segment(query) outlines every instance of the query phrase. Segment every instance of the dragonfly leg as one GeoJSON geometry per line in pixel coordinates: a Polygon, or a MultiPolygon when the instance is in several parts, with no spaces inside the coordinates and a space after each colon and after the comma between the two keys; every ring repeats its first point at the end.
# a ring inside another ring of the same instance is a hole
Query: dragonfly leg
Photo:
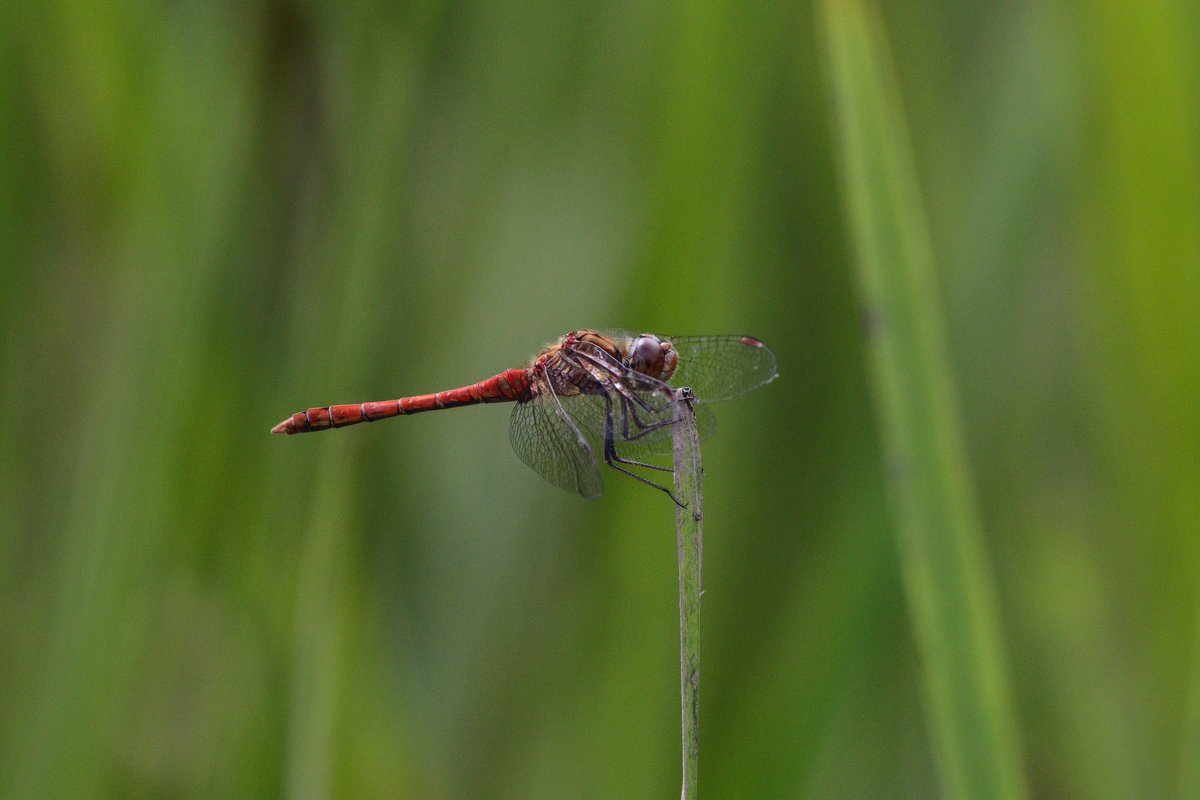
{"type": "Polygon", "coordinates": [[[621,399],[622,413],[622,432],[624,441],[633,441],[661,428],[674,424],[674,419],[664,420],[656,423],[646,424],[638,416],[636,408],[623,395],[621,399]],[[637,433],[630,435],[629,420],[631,415],[637,428],[642,429],[637,433]]]}
{"type": "MultiPolygon", "coordinates": [[[[612,440],[611,453],[615,461],[623,464],[673,473],[672,468],[650,463],[623,458],[617,453],[616,448],[615,425],[613,425],[614,433],[612,440]]],[[[652,426],[648,429],[630,436],[627,411],[628,405],[624,398],[621,398],[621,409],[623,436],[623,441],[635,441],[639,437],[645,435],[661,425],[652,426]]],[[[606,427],[611,421],[612,413],[612,405],[610,400],[607,409],[606,427]]]]}
{"type": "Polygon", "coordinates": [[[606,460],[607,465],[621,473],[637,480],[651,487],[659,490],[665,493],[675,504],[681,508],[687,508],[685,504],[681,503],[671,490],[644,477],[623,468],[613,461],[606,460]]]}
{"type": "Polygon", "coordinates": [[[606,408],[605,434],[604,447],[604,459],[607,465],[616,470],[643,483],[667,494],[676,505],[682,508],[687,508],[678,499],[669,488],[663,486],[620,466],[621,464],[672,472],[670,468],[622,458],[616,452],[612,400],[608,398],[606,408]]]}
{"type": "Polygon", "coordinates": [[[636,409],[623,395],[620,399],[621,407],[621,441],[635,442],[642,437],[657,430],[674,424],[674,419],[666,420],[647,425],[638,418],[636,409]],[[632,415],[635,425],[642,430],[631,433],[629,421],[632,415]]]}

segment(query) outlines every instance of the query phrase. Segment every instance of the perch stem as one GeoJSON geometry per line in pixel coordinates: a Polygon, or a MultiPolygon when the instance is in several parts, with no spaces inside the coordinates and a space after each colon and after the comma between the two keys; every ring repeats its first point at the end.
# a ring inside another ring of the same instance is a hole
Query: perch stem
{"type": "Polygon", "coordinates": [[[675,493],[680,504],[676,509],[680,604],[682,738],[682,800],[696,800],[698,795],[699,705],[699,687],[700,673],[699,650],[702,550],[702,468],[698,435],[691,391],[684,388],[676,391],[674,435],[674,477],[675,493]]]}

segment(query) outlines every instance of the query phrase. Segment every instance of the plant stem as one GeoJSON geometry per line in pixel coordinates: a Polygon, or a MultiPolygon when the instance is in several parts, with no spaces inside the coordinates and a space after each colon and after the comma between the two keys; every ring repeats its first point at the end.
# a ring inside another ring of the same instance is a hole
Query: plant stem
{"type": "Polygon", "coordinates": [[[886,460],[889,489],[909,607],[922,659],[930,730],[946,798],[1021,800],[1027,792],[995,597],[966,458],[931,247],[894,71],[889,59],[877,4],[860,0],[827,0],[819,5],[830,72],[835,125],[858,288],[866,315],[866,343],[886,460]]]}
{"type": "Polygon", "coordinates": [[[674,437],[674,480],[676,497],[681,505],[676,508],[680,603],[682,746],[682,800],[696,800],[698,794],[699,706],[699,649],[702,554],[702,468],[698,436],[690,389],[683,388],[676,391],[674,437]]]}

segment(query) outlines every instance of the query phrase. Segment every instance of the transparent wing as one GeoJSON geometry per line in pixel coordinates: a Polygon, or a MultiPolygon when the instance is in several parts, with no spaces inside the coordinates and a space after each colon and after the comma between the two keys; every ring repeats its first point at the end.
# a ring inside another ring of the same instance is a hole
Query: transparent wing
{"type": "Polygon", "coordinates": [[[544,381],[539,381],[539,390],[530,401],[516,404],[510,419],[510,441],[519,458],[544,478],[555,485],[589,499],[599,497],[604,490],[596,458],[597,450],[562,407],[557,398],[544,381]]]}
{"type": "Polygon", "coordinates": [[[775,356],[767,346],[753,337],[732,335],[722,336],[668,336],[679,356],[678,366],[670,381],[672,387],[690,387],[698,399],[704,402],[717,402],[738,397],[770,382],[778,376],[775,356]]]}
{"type": "MultiPolygon", "coordinates": [[[[618,455],[635,460],[647,460],[652,457],[670,455],[673,444],[673,406],[669,404],[653,414],[637,406],[616,401],[613,405],[614,440],[618,455]]],[[[562,405],[588,440],[597,454],[603,454],[603,441],[608,403],[603,396],[582,395],[563,399],[562,405]]],[[[697,404],[695,410],[700,437],[703,441],[716,430],[716,420],[710,409],[703,404],[697,404]]]]}
{"type": "MultiPolygon", "coordinates": [[[[679,356],[679,365],[669,382],[672,387],[690,386],[698,400],[705,402],[718,402],[738,397],[772,381],[778,374],[775,356],[764,343],[753,337],[737,335],[669,336],[660,337],[671,341],[679,356]]],[[[620,329],[605,329],[600,333],[622,342],[634,341],[639,334],[632,331],[620,329]]]]}

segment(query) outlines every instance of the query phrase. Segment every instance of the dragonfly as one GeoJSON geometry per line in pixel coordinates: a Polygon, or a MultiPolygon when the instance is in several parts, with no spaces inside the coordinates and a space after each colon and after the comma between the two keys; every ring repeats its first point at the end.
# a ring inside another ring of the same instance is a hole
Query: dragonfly
{"type": "Polygon", "coordinates": [[[714,430],[715,422],[707,404],[739,397],[777,378],[776,356],[760,339],[742,335],[666,336],[617,330],[582,329],[570,332],[538,353],[526,367],[510,369],[473,384],[450,390],[383,401],[315,407],[293,414],[272,428],[271,433],[289,435],[343,427],[403,415],[484,403],[513,402],[509,438],[518,457],[550,483],[590,499],[603,493],[600,460],[615,471],[661,491],[679,503],[669,488],[634,470],[671,473],[672,469],[647,460],[670,452],[675,421],[676,388],[689,387],[693,396],[698,430],[702,439],[714,430]]]}

